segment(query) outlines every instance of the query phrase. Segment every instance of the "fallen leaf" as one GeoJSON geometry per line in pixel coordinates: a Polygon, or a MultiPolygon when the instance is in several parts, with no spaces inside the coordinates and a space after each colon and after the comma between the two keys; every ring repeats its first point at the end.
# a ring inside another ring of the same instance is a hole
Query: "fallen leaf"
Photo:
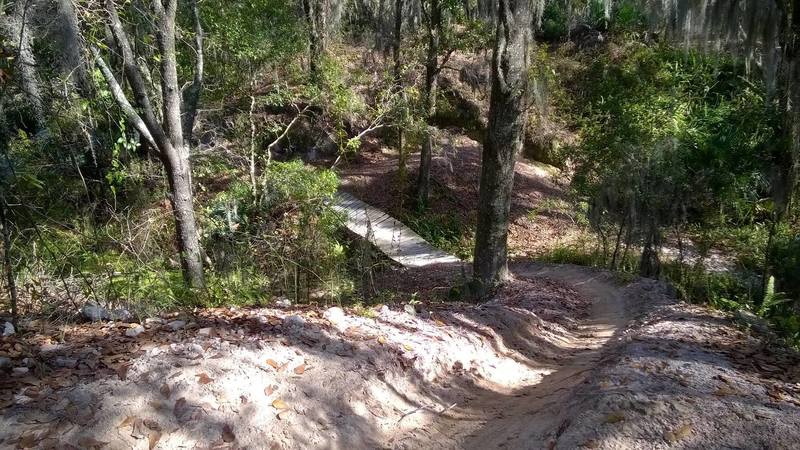
{"type": "Polygon", "coordinates": [[[610,413],[606,418],[606,423],[612,424],[621,422],[625,420],[625,415],[620,412],[613,412],[615,413],[610,413]]]}
{"type": "Polygon", "coordinates": [[[91,437],[86,436],[78,439],[78,445],[82,448],[91,448],[96,449],[104,447],[108,444],[108,442],[100,441],[95,439],[91,437]]]}
{"type": "Polygon", "coordinates": [[[206,384],[213,382],[213,379],[208,376],[205,372],[196,375],[197,379],[198,377],[198,383],[205,385],[206,384]]]}
{"type": "Polygon", "coordinates": [[[409,344],[405,343],[407,344],[403,344],[404,349],[407,351],[412,351],[413,349],[413,347],[409,344]]]}
{"type": "Polygon", "coordinates": [[[156,431],[162,431],[162,428],[158,422],[154,420],[150,419],[145,419],[143,422],[146,427],[151,430],[156,431]]]}
{"type": "Polygon", "coordinates": [[[282,372],[289,367],[289,362],[283,364],[279,367],[277,369],[278,372],[282,372]]]}
{"type": "Polygon", "coordinates": [[[23,434],[17,441],[17,447],[22,449],[33,448],[37,446],[39,442],[38,435],[33,432],[28,432],[27,434],[23,434]]]}
{"type": "Polygon", "coordinates": [[[380,336],[377,338],[377,342],[382,345],[386,343],[386,338],[384,336],[380,336]]]}
{"type": "Polygon", "coordinates": [[[286,409],[290,408],[289,407],[283,400],[279,399],[275,399],[272,403],[272,406],[277,409],[281,410],[286,409]]]}
{"type": "Polygon", "coordinates": [[[137,417],[133,416],[128,416],[116,427],[119,428],[124,428],[133,424],[137,417]]]}
{"type": "Polygon", "coordinates": [[[445,327],[446,325],[445,323],[440,320],[435,320],[435,325],[439,327],[445,327]]]}
{"type": "Polygon", "coordinates": [[[163,434],[159,431],[154,431],[149,434],[148,438],[149,444],[149,450],[153,450],[154,449],[161,438],[163,434]]]}
{"type": "Polygon", "coordinates": [[[121,381],[126,381],[127,375],[128,372],[131,366],[131,363],[125,363],[121,365],[116,369],[116,372],[121,381]]]}
{"type": "Polygon", "coordinates": [[[171,389],[168,384],[164,383],[160,388],[160,392],[163,397],[168,399],[171,395],[171,389]]]}
{"type": "Polygon", "coordinates": [[[691,434],[692,430],[692,424],[684,424],[683,426],[679,427],[674,430],[665,432],[664,437],[665,441],[672,444],[687,437],[691,434]]]}
{"type": "Polygon", "coordinates": [[[277,418],[280,420],[285,420],[291,415],[291,411],[289,410],[283,410],[277,414],[277,418]]]}
{"type": "Polygon", "coordinates": [[[280,364],[274,360],[272,359],[267,359],[266,362],[266,364],[272,367],[277,370],[280,366],[280,364]]]}
{"type": "Polygon", "coordinates": [[[305,372],[306,366],[304,362],[293,369],[293,372],[298,375],[302,375],[305,372]]]}
{"type": "Polygon", "coordinates": [[[721,397],[733,395],[736,392],[731,388],[726,386],[722,386],[717,389],[713,394],[716,396],[720,396],[721,397]]]}
{"type": "Polygon", "coordinates": [[[143,420],[137,418],[133,423],[131,433],[131,437],[138,439],[142,439],[146,437],[149,433],[144,429],[146,428],[143,420]]]}
{"type": "Polygon", "coordinates": [[[222,438],[224,442],[229,443],[235,441],[236,438],[231,425],[227,424],[226,423],[223,427],[222,432],[222,438]]]}

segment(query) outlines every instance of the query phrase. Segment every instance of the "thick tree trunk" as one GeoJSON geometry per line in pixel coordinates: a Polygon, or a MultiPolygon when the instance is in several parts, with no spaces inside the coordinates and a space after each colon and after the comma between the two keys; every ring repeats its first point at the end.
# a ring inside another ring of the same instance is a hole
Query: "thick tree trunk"
{"type": "Polygon", "coordinates": [[[430,122],[435,113],[438,75],[440,70],[439,61],[440,42],[442,29],[442,8],[439,0],[430,0],[427,21],[428,41],[426,63],[426,74],[424,92],[424,107],[427,125],[424,133],[417,182],[417,203],[419,207],[425,207],[428,203],[430,187],[430,177],[433,148],[432,126],[430,122]]]}
{"type": "Polygon", "coordinates": [[[41,92],[40,83],[37,72],[37,61],[33,51],[31,26],[32,20],[31,11],[34,5],[33,0],[17,0],[14,4],[12,14],[8,16],[0,16],[0,34],[6,38],[6,42],[16,53],[16,63],[15,68],[20,88],[24,93],[29,106],[35,132],[43,131],[46,127],[46,118],[43,97],[41,92]]]}
{"type": "Polygon", "coordinates": [[[76,11],[72,0],[57,0],[59,21],[57,33],[60,52],[61,56],[60,60],[63,74],[70,78],[79,94],[87,98],[91,96],[92,87],[90,75],[83,55],[84,45],[80,32],[76,11]]]}
{"type": "Polygon", "coordinates": [[[473,275],[475,294],[481,298],[507,277],[507,247],[508,225],[513,185],[515,161],[522,148],[527,104],[528,55],[531,27],[531,12],[529,0],[499,0],[496,35],[492,66],[492,87],[487,135],[483,150],[473,275]]]}

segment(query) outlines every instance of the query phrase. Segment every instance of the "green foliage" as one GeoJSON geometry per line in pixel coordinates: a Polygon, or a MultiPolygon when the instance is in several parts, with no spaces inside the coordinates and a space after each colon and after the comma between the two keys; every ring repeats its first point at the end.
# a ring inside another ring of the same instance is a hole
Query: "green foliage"
{"type": "Polygon", "coordinates": [[[426,212],[422,214],[410,214],[404,218],[403,222],[435,247],[439,248],[466,260],[471,259],[473,250],[473,237],[471,228],[465,225],[458,217],[451,215],[426,212]]]}
{"type": "MultiPolygon", "coordinates": [[[[218,87],[210,91],[209,95],[222,98],[227,95],[249,91],[252,79],[258,74],[270,69],[285,72],[300,71],[296,64],[296,57],[304,52],[306,45],[305,26],[302,18],[298,16],[295,1],[271,0],[255,0],[244,2],[200,2],[201,14],[206,36],[205,51],[207,58],[206,71],[207,85],[218,87]]],[[[183,79],[190,79],[193,68],[193,52],[182,52],[187,58],[181,66],[184,70],[183,79]]],[[[193,29],[187,26],[186,34],[191,34],[193,29]]],[[[186,25],[191,24],[187,14],[186,25]]]]}

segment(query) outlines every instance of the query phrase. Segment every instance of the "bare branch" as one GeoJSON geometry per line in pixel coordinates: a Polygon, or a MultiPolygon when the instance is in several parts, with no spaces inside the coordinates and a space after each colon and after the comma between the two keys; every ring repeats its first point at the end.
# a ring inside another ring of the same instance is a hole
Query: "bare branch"
{"type": "Polygon", "coordinates": [[[95,46],[92,46],[91,49],[94,59],[108,85],[117,104],[121,108],[127,119],[134,127],[148,142],[153,148],[158,149],[158,148],[148,128],[143,120],[130,103],[125,94],[121,86],[95,46]]]}

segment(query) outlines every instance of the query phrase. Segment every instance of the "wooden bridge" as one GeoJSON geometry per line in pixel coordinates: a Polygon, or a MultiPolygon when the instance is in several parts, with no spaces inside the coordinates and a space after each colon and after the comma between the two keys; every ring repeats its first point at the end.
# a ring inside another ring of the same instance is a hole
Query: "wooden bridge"
{"type": "Polygon", "coordinates": [[[346,215],[346,227],[352,232],[370,241],[389,258],[406,267],[423,267],[435,264],[447,264],[462,263],[460,259],[434,247],[415,232],[399,221],[380,210],[367,204],[348,193],[339,191],[333,208],[346,215]]]}

